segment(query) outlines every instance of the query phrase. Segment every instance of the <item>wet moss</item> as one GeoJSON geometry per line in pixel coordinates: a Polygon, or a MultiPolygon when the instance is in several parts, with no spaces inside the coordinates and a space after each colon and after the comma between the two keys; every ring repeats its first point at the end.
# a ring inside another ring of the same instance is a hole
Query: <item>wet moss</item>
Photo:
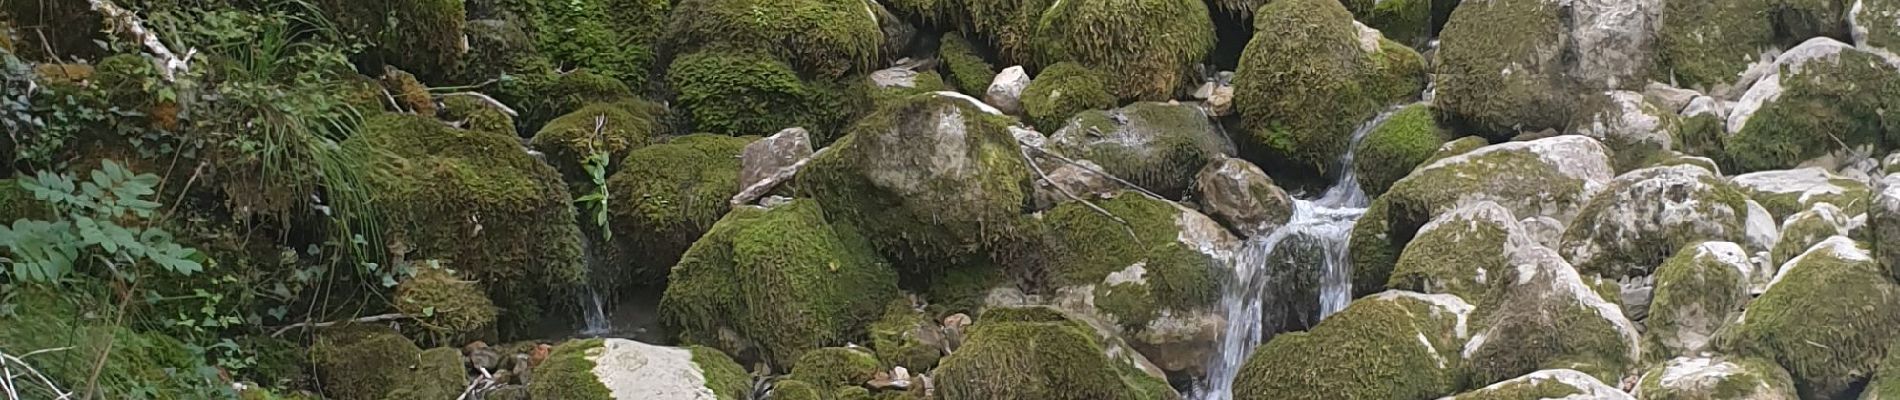
{"type": "Polygon", "coordinates": [[[688,348],[692,355],[693,362],[700,370],[706,382],[706,387],[713,391],[718,400],[743,400],[749,398],[753,385],[751,376],[737,363],[724,353],[712,348],[699,346],[693,346],[688,348]]]}
{"type": "Polygon", "coordinates": [[[610,226],[614,233],[615,247],[609,251],[612,263],[630,268],[623,273],[601,278],[613,287],[623,283],[646,284],[659,282],[694,242],[700,238],[731,208],[730,199],[738,193],[739,155],[753,139],[704,134],[675,137],[667,142],[631,151],[622,159],[620,171],[608,180],[610,226]]]}
{"type": "Polygon", "coordinates": [[[837,388],[859,386],[872,379],[874,375],[882,370],[880,363],[876,356],[861,349],[837,347],[830,347],[805,352],[792,367],[791,378],[809,383],[822,389],[833,390],[837,388]]]}
{"type": "Polygon", "coordinates": [[[1359,300],[1308,332],[1296,332],[1277,335],[1253,352],[1242,367],[1234,385],[1235,400],[1254,400],[1304,398],[1363,399],[1433,399],[1450,394],[1463,385],[1456,366],[1458,344],[1444,334],[1453,330],[1427,315],[1421,315],[1397,301],[1359,300]]]}
{"type": "Polygon", "coordinates": [[[768,54],[793,66],[803,73],[829,78],[841,77],[851,70],[868,71],[874,68],[884,37],[874,14],[863,3],[846,0],[687,0],[679,2],[670,21],[668,42],[677,54],[688,54],[703,50],[754,52],[768,54]]]}
{"type": "Polygon", "coordinates": [[[1887,133],[1881,111],[1888,107],[1886,101],[1900,96],[1900,73],[1877,56],[1863,51],[1844,50],[1831,60],[1814,60],[1802,65],[1799,71],[1781,70],[1782,93],[1766,103],[1750,117],[1740,131],[1726,137],[1724,148],[1739,173],[1795,167],[1802,162],[1836,151],[1863,146],[1879,146],[1900,136],[1887,133]],[[1814,135],[1813,132],[1831,132],[1827,135],[1814,135]]]}
{"type": "Polygon", "coordinates": [[[609,103],[594,103],[550,121],[535,135],[529,144],[531,148],[544,154],[544,159],[562,173],[566,181],[591,186],[586,165],[587,159],[597,152],[607,153],[610,160],[623,160],[630,151],[649,145],[665,133],[664,120],[665,111],[662,106],[641,100],[629,100],[609,103]]]}
{"type": "Polygon", "coordinates": [[[1435,118],[1430,106],[1421,104],[1406,107],[1396,113],[1362,139],[1355,154],[1353,165],[1358,181],[1367,194],[1375,197],[1385,192],[1393,183],[1402,178],[1437,152],[1442,143],[1442,132],[1436,125],[1435,118]]]}
{"type": "Polygon", "coordinates": [[[1091,68],[1120,73],[1124,78],[1108,82],[1110,90],[1118,99],[1161,101],[1170,100],[1184,84],[1195,80],[1194,64],[1199,62],[1212,50],[1214,42],[1213,23],[1204,2],[1194,0],[1070,0],[1056,2],[1045,11],[1037,26],[1035,37],[1037,59],[1042,66],[1065,61],[1073,61],[1091,68]]]}
{"type": "Polygon", "coordinates": [[[1052,132],[1066,125],[1071,116],[1086,110],[1108,109],[1116,104],[1115,97],[1108,91],[1107,77],[1078,63],[1066,62],[1056,64],[1044,69],[1025,89],[1022,95],[1022,102],[1028,122],[1038,128],[1052,132]]]}
{"type": "Polygon", "coordinates": [[[667,81],[677,93],[678,104],[691,118],[695,131],[722,133],[734,135],[763,135],[790,127],[812,125],[815,106],[825,93],[804,83],[790,65],[758,53],[715,52],[690,53],[675,60],[667,70],[667,81]]]}
{"type": "Polygon", "coordinates": [[[909,299],[899,299],[892,302],[886,308],[883,318],[870,325],[871,343],[883,365],[887,369],[900,366],[916,372],[928,371],[936,366],[942,355],[942,350],[923,340],[926,334],[934,333],[938,327],[932,320],[931,316],[912,308],[909,299]]]}
{"type": "Polygon", "coordinates": [[[554,347],[546,360],[534,368],[533,375],[534,379],[529,382],[529,392],[533,398],[592,400],[607,400],[612,399],[611,391],[592,373],[597,363],[588,359],[589,353],[603,349],[603,339],[570,340],[554,347]]]}
{"type": "Polygon", "coordinates": [[[1816,246],[1785,266],[1765,292],[1753,301],[1732,332],[1719,338],[1720,349],[1740,354],[1768,358],[1787,368],[1802,398],[1835,398],[1851,392],[1874,372],[1900,327],[1900,288],[1885,276],[1886,271],[1868,256],[1863,246],[1843,237],[1836,237],[1816,246]]]}
{"type": "Polygon", "coordinates": [[[437,343],[452,344],[492,338],[496,320],[496,310],[494,305],[482,292],[477,282],[459,280],[444,266],[437,264],[418,268],[416,275],[405,281],[397,287],[395,307],[407,315],[418,316],[423,327],[432,333],[437,343]]]}
{"type": "Polygon", "coordinates": [[[959,34],[951,33],[943,36],[939,53],[951,87],[966,94],[984,95],[997,73],[996,69],[983,58],[973,44],[959,34]]]}

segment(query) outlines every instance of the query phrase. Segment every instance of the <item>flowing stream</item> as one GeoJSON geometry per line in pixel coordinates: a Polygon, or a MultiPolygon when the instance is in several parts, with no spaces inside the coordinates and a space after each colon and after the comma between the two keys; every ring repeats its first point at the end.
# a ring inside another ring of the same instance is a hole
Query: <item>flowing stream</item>
{"type": "Polygon", "coordinates": [[[1281,241],[1291,238],[1307,238],[1319,241],[1318,246],[1324,253],[1319,269],[1321,286],[1319,293],[1320,314],[1322,318],[1344,308],[1351,299],[1351,267],[1347,252],[1348,239],[1354,223],[1363,215],[1370,200],[1361,188],[1352,169],[1354,150],[1365,135],[1381,124],[1399,109],[1395,108],[1382,113],[1356,130],[1351,138],[1351,144],[1338,161],[1340,174],[1329,188],[1317,198],[1296,199],[1292,216],[1289,222],[1269,235],[1248,238],[1232,269],[1234,275],[1224,288],[1220,307],[1228,322],[1222,337],[1220,350],[1215,358],[1209,361],[1206,378],[1195,386],[1191,398],[1199,400],[1228,400],[1232,398],[1232,386],[1241,366],[1253,349],[1274,334],[1263,318],[1274,294],[1269,263],[1281,241]]]}

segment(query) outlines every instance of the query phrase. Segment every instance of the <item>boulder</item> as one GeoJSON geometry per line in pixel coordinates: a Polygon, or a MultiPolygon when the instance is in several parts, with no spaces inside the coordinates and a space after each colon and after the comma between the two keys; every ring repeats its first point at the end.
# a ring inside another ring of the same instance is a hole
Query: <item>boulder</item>
{"type": "Polygon", "coordinates": [[[1751,300],[1750,287],[1755,270],[1747,254],[1740,245],[1729,242],[1705,242],[1684,247],[1655,271],[1655,285],[1645,325],[1644,346],[1646,360],[1659,360],[1681,356],[1694,356],[1713,350],[1713,338],[1729,319],[1751,300]]]}
{"type": "Polygon", "coordinates": [[[1585,87],[1596,89],[1633,89],[1641,87],[1649,78],[1656,59],[1657,30],[1663,25],[1661,18],[1665,5],[1663,0],[1628,1],[1624,0],[1579,0],[1570,4],[1571,44],[1575,49],[1576,59],[1570,63],[1567,73],[1585,87]]]}
{"type": "Polygon", "coordinates": [[[1581,400],[1635,400],[1632,396],[1602,382],[1592,375],[1570,369],[1553,369],[1539,371],[1447,398],[1442,400],[1495,400],[1550,399],[1555,398],[1581,400]]]}
{"type": "Polygon", "coordinates": [[[1339,155],[1347,150],[1355,130],[1388,106],[1414,96],[1422,87],[1423,64],[1415,51],[1379,37],[1377,31],[1362,33],[1347,10],[1338,1],[1316,0],[1270,2],[1255,14],[1255,25],[1258,29],[1242,54],[1234,80],[1234,106],[1249,129],[1238,142],[1258,155],[1255,159],[1284,158],[1299,169],[1331,173],[1339,155]]]}
{"type": "Polygon", "coordinates": [[[1201,207],[1201,211],[1243,237],[1265,236],[1277,230],[1291,219],[1295,205],[1294,200],[1257,166],[1238,158],[1218,157],[1197,174],[1188,196],[1201,207]]]}
{"type": "Polygon", "coordinates": [[[1473,337],[1463,346],[1462,355],[1472,374],[1472,382],[1481,384],[1498,382],[1541,369],[1559,368],[1583,371],[1603,381],[1620,382],[1625,371],[1637,365],[1641,354],[1637,330],[1618,305],[1607,300],[1554,251],[1538,246],[1522,247],[1510,255],[1513,268],[1500,273],[1498,286],[1481,300],[1472,315],[1473,337]]]}
{"type": "Polygon", "coordinates": [[[623,81],[587,70],[579,70],[563,73],[528,71],[513,79],[499,80],[494,95],[497,100],[513,107],[518,113],[517,130],[528,136],[539,131],[542,126],[554,118],[576,111],[589,104],[606,103],[637,99],[628,85],[623,81]]]}
{"type": "Polygon", "coordinates": [[[1718,341],[1719,347],[1734,354],[1756,356],[1773,360],[1789,370],[1802,398],[1837,398],[1851,392],[1874,373],[1882,356],[1900,328],[1900,289],[1863,246],[1845,237],[1837,236],[1825,240],[1783,265],[1764,293],[1752,302],[1718,341]]]}
{"type": "Polygon", "coordinates": [[[1064,62],[1044,68],[1039,74],[1024,90],[1021,100],[1027,122],[1036,127],[1047,130],[1061,129],[1076,114],[1083,111],[1113,108],[1118,101],[1107,89],[1109,78],[1078,63],[1064,62]]]}
{"type": "Polygon", "coordinates": [[[983,248],[1013,238],[1011,223],[1030,200],[1032,172],[1024,162],[1020,146],[1008,128],[1013,121],[971,97],[941,92],[903,98],[859,121],[848,134],[807,165],[799,177],[800,188],[823,204],[833,221],[861,232],[883,254],[908,270],[924,271],[986,255],[983,248]]]}
{"type": "Polygon", "coordinates": [[[1863,146],[1878,146],[1893,136],[1884,126],[1888,119],[1881,113],[1900,92],[1900,70],[1894,60],[1826,38],[1814,38],[1781,54],[1758,81],[1751,86],[1728,117],[1724,147],[1736,169],[1744,172],[1795,167],[1805,161],[1837,152],[1856,150],[1863,146]],[[1830,132],[1824,136],[1815,132],[1830,132]]]}
{"type": "MultiPolygon", "coordinates": [[[[660,105],[640,100],[628,100],[610,103],[595,103],[551,120],[538,131],[529,143],[529,147],[544,154],[543,159],[560,171],[568,182],[575,182],[575,188],[588,188],[593,186],[588,165],[596,154],[605,154],[608,160],[622,160],[629,152],[656,142],[666,131],[664,124],[666,110],[660,105]]],[[[606,173],[611,174],[611,168],[622,165],[611,162],[606,173]]]]}
{"type": "Polygon", "coordinates": [[[610,263],[623,269],[594,280],[604,287],[619,287],[626,284],[648,285],[661,282],[686,251],[731,209],[730,199],[739,192],[738,177],[741,170],[741,153],[750,146],[750,139],[715,135],[702,134],[676,137],[664,143],[632,151],[619,163],[621,170],[610,177],[607,183],[608,203],[608,226],[613,232],[612,247],[604,250],[610,263]]]}
{"type": "Polygon", "coordinates": [[[1711,1],[1664,2],[1661,17],[1664,22],[1657,27],[1656,46],[1658,53],[1656,70],[1669,81],[1678,82],[1679,86],[1726,98],[1733,98],[1753,82],[1738,83],[1737,79],[1766,49],[1776,46],[1775,25],[1768,20],[1774,13],[1774,1],[1729,2],[1711,1]]]}
{"type": "MultiPolygon", "coordinates": [[[[847,3],[830,0],[691,0],[678,2],[666,22],[666,43],[675,54],[690,54],[710,49],[760,54],[785,62],[808,76],[838,78],[852,71],[867,72],[877,67],[879,51],[885,46],[885,33],[874,5],[847,3]]],[[[787,125],[739,133],[760,134],[792,126],[787,125]]]]}
{"type": "Polygon", "coordinates": [[[1001,71],[987,87],[984,99],[986,103],[997,108],[1007,114],[1018,115],[1022,114],[1021,96],[1026,88],[1031,82],[1029,75],[1025,72],[1022,66],[1012,66],[1001,71]]]}
{"type": "Polygon", "coordinates": [[[1678,117],[1676,113],[1649,101],[1643,94],[1630,91],[1608,91],[1596,96],[1586,96],[1579,116],[1571,121],[1570,132],[1598,139],[1611,149],[1614,155],[1613,165],[1620,171],[1633,170],[1665,158],[1674,149],[1673,140],[1678,134],[1678,117]]]}
{"type": "Polygon", "coordinates": [[[1743,189],[1751,199],[1761,204],[1771,215],[1773,221],[1782,221],[1796,213],[1810,209],[1816,204],[1823,202],[1844,206],[1843,210],[1849,215],[1857,215],[1867,211],[1866,199],[1870,198],[1871,192],[1866,183],[1842,177],[1818,166],[1798,169],[1756,172],[1733,177],[1732,181],[1743,189]]]}
{"type": "Polygon", "coordinates": [[[1036,180],[1032,197],[1034,209],[1040,211],[1049,209],[1059,204],[1075,200],[1076,198],[1087,199],[1106,198],[1126,188],[1104,173],[1104,168],[1089,160],[1076,160],[1072,163],[1050,158],[1038,158],[1038,165],[1045,169],[1046,178],[1036,180]]]}
{"type": "Polygon", "coordinates": [[[912,306],[910,300],[900,299],[888,305],[882,318],[870,326],[871,345],[884,367],[902,367],[912,371],[927,371],[936,366],[943,353],[948,350],[949,344],[942,329],[928,315],[912,306]]]}
{"type": "Polygon", "coordinates": [[[714,50],[694,53],[685,53],[672,61],[665,74],[667,83],[677,92],[675,106],[691,118],[693,131],[732,135],[760,135],[792,127],[804,127],[817,130],[819,143],[829,142],[834,136],[822,127],[833,126],[826,112],[833,111],[826,102],[827,93],[803,81],[791,64],[759,53],[714,50]]]}
{"type": "Polygon", "coordinates": [[[1421,0],[1373,1],[1344,1],[1355,18],[1371,28],[1376,29],[1391,40],[1409,47],[1420,48],[1426,47],[1437,27],[1434,23],[1433,2],[1421,0]]]}
{"type": "Polygon", "coordinates": [[[1358,300],[1309,331],[1279,334],[1250,354],[1237,376],[1233,389],[1234,400],[1255,400],[1312,398],[1345,399],[1429,399],[1450,394],[1462,385],[1461,362],[1456,349],[1467,338],[1466,319],[1473,307],[1453,296],[1388,291],[1358,300]]]}
{"type": "Polygon", "coordinates": [[[752,389],[752,378],[733,360],[717,350],[701,347],[682,348],[657,346],[624,339],[609,338],[570,341],[555,347],[549,358],[535,368],[535,379],[528,385],[532,398],[589,400],[638,399],[669,400],[714,400],[746,397],[752,389]]]}
{"type": "Polygon", "coordinates": [[[320,0],[308,5],[318,7],[328,16],[335,34],[361,38],[371,47],[369,52],[379,55],[381,61],[416,73],[426,80],[435,81],[454,69],[468,51],[468,43],[463,29],[468,17],[462,1],[436,0],[406,2],[395,4],[358,0],[320,0]]]}
{"type": "Polygon", "coordinates": [[[1771,249],[1769,260],[1771,265],[1780,265],[1801,254],[1814,245],[1830,237],[1839,236],[1855,237],[1859,223],[1848,216],[1839,208],[1830,203],[1817,203],[1809,210],[1794,214],[1786,219],[1781,226],[1779,239],[1771,249]]]}
{"type": "Polygon", "coordinates": [[[511,136],[518,135],[514,119],[517,113],[493,98],[483,94],[470,92],[445,95],[442,99],[442,106],[438,118],[469,130],[490,132],[511,136]]]}
{"type": "Polygon", "coordinates": [[[867,349],[852,347],[830,347],[807,352],[792,366],[790,378],[812,384],[827,391],[834,391],[839,388],[860,386],[870,381],[879,373],[884,371],[878,358],[867,349]]]}
{"type": "Polygon", "coordinates": [[[1068,319],[1057,313],[1018,311],[1035,309],[992,309],[984,313],[970,330],[968,341],[955,352],[944,359],[933,375],[937,398],[948,400],[1030,399],[1075,400],[1092,399],[1115,400],[1163,400],[1180,398],[1164,380],[1143,374],[1129,367],[1115,355],[1109,353],[1085,324],[1068,319]]]}
{"type": "MultiPolygon", "coordinates": [[[[1900,279],[1900,174],[1886,176],[1879,181],[1879,192],[1872,198],[1867,220],[1869,227],[1869,233],[1875,253],[1879,261],[1893,271],[1892,276],[1900,279]]],[[[0,200],[0,214],[5,212],[4,200],[0,200]]],[[[0,193],[4,193],[4,189],[0,189],[0,193]]]]}
{"type": "Polygon", "coordinates": [[[1073,61],[1092,69],[1113,72],[1119,76],[1107,82],[1110,93],[1122,100],[1164,101],[1172,99],[1180,86],[1194,75],[1195,67],[1214,49],[1214,25],[1205,3],[1195,0],[1068,0],[1049,3],[1035,26],[1032,50],[1044,65],[1065,61],[1073,61]]]}
{"type": "Polygon", "coordinates": [[[348,400],[380,400],[392,389],[402,386],[409,378],[409,367],[420,357],[421,349],[397,332],[384,326],[358,325],[326,330],[317,335],[310,352],[312,365],[317,375],[325,384],[324,393],[333,398],[348,400]]]}
{"type": "Polygon", "coordinates": [[[1434,155],[1443,144],[1443,131],[1437,127],[1435,115],[1430,105],[1421,103],[1406,106],[1393,113],[1375,127],[1357,144],[1351,166],[1358,183],[1368,196],[1376,197],[1384,193],[1393,183],[1407,175],[1434,155]]]}
{"type": "Polygon", "coordinates": [[[466,373],[465,361],[460,349],[440,347],[420,352],[412,365],[405,365],[408,369],[403,380],[381,398],[385,400],[414,400],[445,399],[461,395],[469,385],[469,377],[466,373]]]}
{"type": "Polygon", "coordinates": [[[1646,371],[1636,389],[1636,399],[1653,400],[1700,399],[1797,399],[1792,381],[1787,371],[1772,362],[1760,359],[1698,356],[1673,358],[1646,371]]]}
{"type": "Polygon", "coordinates": [[[746,145],[740,155],[741,163],[737,188],[749,188],[775,175],[812,155],[814,151],[809,132],[802,128],[787,128],[767,137],[746,145]]]}
{"type": "Polygon", "coordinates": [[[1523,132],[1565,128],[1578,108],[1565,75],[1568,71],[1563,58],[1573,39],[1566,29],[1566,7],[1555,0],[1498,0],[1462,3],[1453,12],[1440,37],[1435,83],[1437,96],[1434,101],[1454,130],[1479,134],[1493,140],[1504,140],[1523,132]]]}
{"type": "Polygon", "coordinates": [[[1481,300],[1513,264],[1509,258],[1519,247],[1538,246],[1510,211],[1494,202],[1482,201],[1463,205],[1434,219],[1422,227],[1400,255],[1386,286],[1395,289],[1456,295],[1462,299],[1481,300]]]}
{"type": "Polygon", "coordinates": [[[895,270],[872,250],[867,239],[850,225],[834,224],[814,200],[799,199],[774,208],[737,207],[688,250],[673,269],[659,307],[660,319],[688,342],[706,344],[736,355],[756,346],[764,359],[776,365],[789,365],[806,352],[826,346],[842,345],[876,319],[885,305],[897,296],[895,270]]]}
{"type": "Polygon", "coordinates": [[[1690,166],[1674,166],[1641,169],[1619,176],[1588,202],[1568,227],[1558,248],[1563,256],[1575,264],[1581,273],[1614,278],[1649,275],[1664,260],[1686,246],[1707,240],[1740,241],[1744,239],[1747,213],[1746,194],[1735,185],[1706,169],[1690,166]]]}
{"type": "Polygon", "coordinates": [[[1233,146],[1222,132],[1212,124],[1205,112],[1196,106],[1159,103],[1136,103],[1113,111],[1084,111],[1078,114],[1052,136],[1045,148],[1073,157],[1087,159],[1101,165],[1104,171],[1164,196],[1179,198],[1192,183],[1197,172],[1212,160],[1233,155],[1233,146]]]}
{"type": "Polygon", "coordinates": [[[394,301],[397,310],[412,316],[419,316],[420,326],[444,342],[455,343],[474,341],[494,334],[497,310],[492,301],[485,296],[477,282],[465,281],[455,277],[453,271],[444,268],[438,261],[423,261],[422,265],[414,268],[415,274],[397,286],[394,301]]]}
{"type": "Polygon", "coordinates": [[[1488,200],[1495,202],[1519,218],[1550,217],[1560,222],[1567,221],[1614,176],[1606,149],[1593,138],[1571,135],[1524,142],[1515,142],[1489,146],[1433,161],[1416,169],[1373,202],[1365,214],[1353,227],[1350,249],[1353,268],[1353,286],[1355,294],[1363,295],[1382,290],[1398,257],[1419,228],[1437,216],[1467,203],[1488,200]]]}

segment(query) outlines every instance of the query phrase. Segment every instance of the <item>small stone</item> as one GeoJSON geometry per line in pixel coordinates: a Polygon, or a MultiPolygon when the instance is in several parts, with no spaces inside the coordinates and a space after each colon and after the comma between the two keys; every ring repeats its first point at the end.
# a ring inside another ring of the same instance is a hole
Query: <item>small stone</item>
{"type": "Polygon", "coordinates": [[[747,144],[741,154],[742,164],[739,176],[739,188],[746,188],[758,183],[805,158],[811,156],[814,152],[809,132],[800,126],[782,130],[766,138],[747,144]]]}
{"type": "Polygon", "coordinates": [[[1211,95],[1207,98],[1206,103],[1207,108],[1210,115],[1218,117],[1225,117],[1233,114],[1233,106],[1234,88],[1231,86],[1222,86],[1214,89],[1211,95]]]}
{"type": "Polygon", "coordinates": [[[869,77],[878,88],[915,88],[918,74],[916,71],[900,67],[895,67],[872,72],[869,77]]]}
{"type": "Polygon", "coordinates": [[[1021,66],[1012,66],[998,73],[988,88],[985,94],[985,102],[1008,114],[1018,115],[1023,112],[1021,97],[1031,80],[1021,66]]]}

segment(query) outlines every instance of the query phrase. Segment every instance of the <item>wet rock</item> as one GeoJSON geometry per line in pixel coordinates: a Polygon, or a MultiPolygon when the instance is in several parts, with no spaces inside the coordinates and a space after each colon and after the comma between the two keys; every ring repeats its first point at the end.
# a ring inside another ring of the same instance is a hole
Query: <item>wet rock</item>
{"type": "Polygon", "coordinates": [[[1649,167],[1620,176],[1587,203],[1565,233],[1559,253],[1576,265],[1580,272],[1614,278],[1649,275],[1659,264],[1685,246],[1708,240],[1739,241],[1744,239],[1747,213],[1746,196],[1742,190],[1712,172],[1694,166],[1649,167]]]}
{"type": "Polygon", "coordinates": [[[1018,115],[1023,113],[1021,98],[1024,91],[1030,83],[1030,77],[1024,70],[1022,66],[1014,66],[1004,69],[996,75],[994,79],[985,92],[984,101],[1007,114],[1018,115]]]}
{"type": "Polygon", "coordinates": [[[1698,356],[1694,357],[1678,357],[1651,368],[1645,373],[1636,390],[1636,397],[1644,399],[1797,399],[1792,381],[1787,371],[1770,361],[1764,359],[1698,356]]]}
{"type": "Polygon", "coordinates": [[[1088,159],[1102,165],[1104,171],[1164,196],[1178,199],[1193,181],[1197,171],[1216,158],[1234,155],[1233,147],[1199,107],[1164,103],[1138,103],[1110,111],[1085,111],[1078,114],[1052,136],[1046,148],[1074,157],[1088,159]]]}
{"type": "Polygon", "coordinates": [[[1646,359],[1657,360],[1680,356],[1694,356],[1714,349],[1713,339],[1720,328],[1751,299],[1750,284],[1756,272],[1748,255],[1739,245],[1729,242],[1705,242],[1683,249],[1661,265],[1655,273],[1656,284],[1652,300],[1648,302],[1650,313],[1645,322],[1647,328],[1644,337],[1646,359]]]}
{"type": "Polygon", "coordinates": [[[1837,236],[1825,240],[1784,265],[1761,295],[1748,305],[1747,309],[1718,340],[1718,346],[1735,354],[1775,359],[1790,372],[1802,398],[1836,398],[1851,392],[1875,372],[1880,359],[1900,328],[1900,289],[1863,246],[1846,237],[1837,236]]]}
{"type": "Polygon", "coordinates": [[[1221,157],[1209,163],[1197,175],[1188,195],[1200,206],[1203,212],[1242,237],[1251,237],[1269,234],[1288,222],[1293,212],[1294,200],[1257,166],[1238,158],[1221,157]]]}

